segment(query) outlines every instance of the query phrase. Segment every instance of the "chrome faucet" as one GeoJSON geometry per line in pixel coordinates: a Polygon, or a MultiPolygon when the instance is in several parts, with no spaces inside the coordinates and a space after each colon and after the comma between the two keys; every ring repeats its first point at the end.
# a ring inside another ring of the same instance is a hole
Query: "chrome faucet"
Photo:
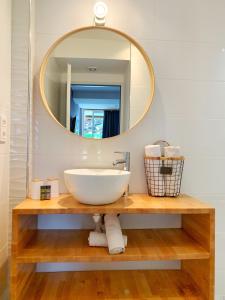
{"type": "Polygon", "coordinates": [[[118,152],[113,152],[116,153],[123,154],[124,158],[122,159],[115,160],[113,163],[113,166],[116,166],[120,164],[124,164],[124,171],[130,171],[130,152],[122,152],[116,151],[118,152]]]}
{"type": "MultiPolygon", "coordinates": [[[[124,158],[122,159],[115,160],[113,163],[113,166],[118,166],[116,165],[124,164],[123,170],[126,171],[130,171],[130,152],[122,152],[116,151],[118,152],[113,152],[116,153],[123,154],[124,158]]],[[[128,185],[126,190],[123,195],[125,197],[127,197],[129,193],[129,185],[128,185]]]]}

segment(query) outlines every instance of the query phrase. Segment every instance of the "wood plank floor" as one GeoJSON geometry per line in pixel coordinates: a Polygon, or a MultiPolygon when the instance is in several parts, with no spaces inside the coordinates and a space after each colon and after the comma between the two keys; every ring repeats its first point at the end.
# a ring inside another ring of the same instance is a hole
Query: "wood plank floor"
{"type": "Polygon", "coordinates": [[[36,273],[31,283],[27,288],[24,297],[20,300],[93,300],[98,299],[105,300],[122,299],[126,300],[139,299],[169,299],[174,300],[189,299],[203,299],[199,293],[198,289],[187,274],[179,270],[161,271],[150,270],[148,271],[139,270],[137,271],[109,271],[75,272],[47,273],[36,273]]]}
{"type": "Polygon", "coordinates": [[[85,230],[38,230],[34,236],[24,249],[21,249],[20,253],[17,256],[17,262],[24,263],[47,262],[70,262],[74,261],[79,262],[94,262],[127,261],[154,260],[173,260],[196,259],[205,259],[209,258],[209,252],[201,246],[181,229],[147,229],[141,230],[134,229],[122,231],[128,236],[128,246],[124,254],[116,255],[108,255],[108,248],[92,247],[88,247],[88,237],[89,231],[85,230]]]}

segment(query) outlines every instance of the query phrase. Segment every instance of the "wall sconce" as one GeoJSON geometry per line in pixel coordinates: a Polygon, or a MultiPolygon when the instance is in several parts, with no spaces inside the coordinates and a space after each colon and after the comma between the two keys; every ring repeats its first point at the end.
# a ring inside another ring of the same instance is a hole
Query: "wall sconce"
{"type": "Polygon", "coordinates": [[[103,2],[100,1],[98,2],[94,5],[95,25],[98,26],[104,26],[105,24],[105,16],[107,15],[108,9],[107,5],[103,2]]]}

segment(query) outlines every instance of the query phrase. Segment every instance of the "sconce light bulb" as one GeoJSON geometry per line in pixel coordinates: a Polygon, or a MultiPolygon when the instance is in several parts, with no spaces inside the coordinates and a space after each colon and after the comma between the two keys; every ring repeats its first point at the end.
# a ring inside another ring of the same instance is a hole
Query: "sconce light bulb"
{"type": "Polygon", "coordinates": [[[96,18],[101,19],[105,18],[105,17],[107,14],[108,10],[107,5],[103,2],[100,1],[98,2],[94,5],[94,13],[96,18]]]}

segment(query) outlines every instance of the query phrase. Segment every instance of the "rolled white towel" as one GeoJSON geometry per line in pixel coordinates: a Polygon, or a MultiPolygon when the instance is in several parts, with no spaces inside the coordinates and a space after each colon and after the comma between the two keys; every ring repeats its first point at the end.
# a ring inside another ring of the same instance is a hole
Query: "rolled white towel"
{"type": "MultiPolygon", "coordinates": [[[[164,196],[165,192],[164,179],[162,174],[160,174],[160,169],[162,166],[162,161],[160,160],[152,160],[152,161],[147,171],[149,171],[151,175],[150,179],[148,176],[148,186],[150,186],[151,195],[156,196],[164,196]]],[[[146,146],[145,147],[145,155],[148,157],[161,157],[161,149],[160,145],[148,145],[146,146]]]]}
{"type": "MultiPolygon", "coordinates": [[[[107,238],[105,233],[102,233],[93,231],[89,233],[88,242],[89,242],[89,246],[102,247],[108,247],[108,243],[107,238]]],[[[123,237],[125,248],[127,245],[127,236],[125,235],[123,235],[123,237]]]]}
{"type": "Polygon", "coordinates": [[[114,214],[106,214],[104,218],[105,222],[105,228],[108,245],[109,253],[112,254],[116,254],[123,253],[125,250],[125,245],[121,229],[120,223],[118,217],[114,214]]]}
{"type": "MultiPolygon", "coordinates": [[[[181,167],[181,165],[177,163],[175,168],[174,164],[173,166],[173,160],[171,159],[172,160],[167,160],[164,162],[164,166],[167,167],[172,168],[172,174],[165,175],[164,179],[165,181],[165,195],[171,197],[176,196],[178,195],[177,184],[177,176],[179,176],[180,172],[181,172],[179,168],[181,167]]],[[[172,158],[181,156],[181,150],[179,146],[169,146],[164,148],[165,152],[165,157],[172,158]]]]}
{"type": "Polygon", "coordinates": [[[168,147],[164,147],[164,153],[165,157],[180,157],[181,155],[181,153],[180,146],[166,146],[168,147]]]}
{"type": "Polygon", "coordinates": [[[160,145],[149,145],[145,146],[145,155],[149,157],[160,157],[161,155],[161,149],[160,145]]]}

